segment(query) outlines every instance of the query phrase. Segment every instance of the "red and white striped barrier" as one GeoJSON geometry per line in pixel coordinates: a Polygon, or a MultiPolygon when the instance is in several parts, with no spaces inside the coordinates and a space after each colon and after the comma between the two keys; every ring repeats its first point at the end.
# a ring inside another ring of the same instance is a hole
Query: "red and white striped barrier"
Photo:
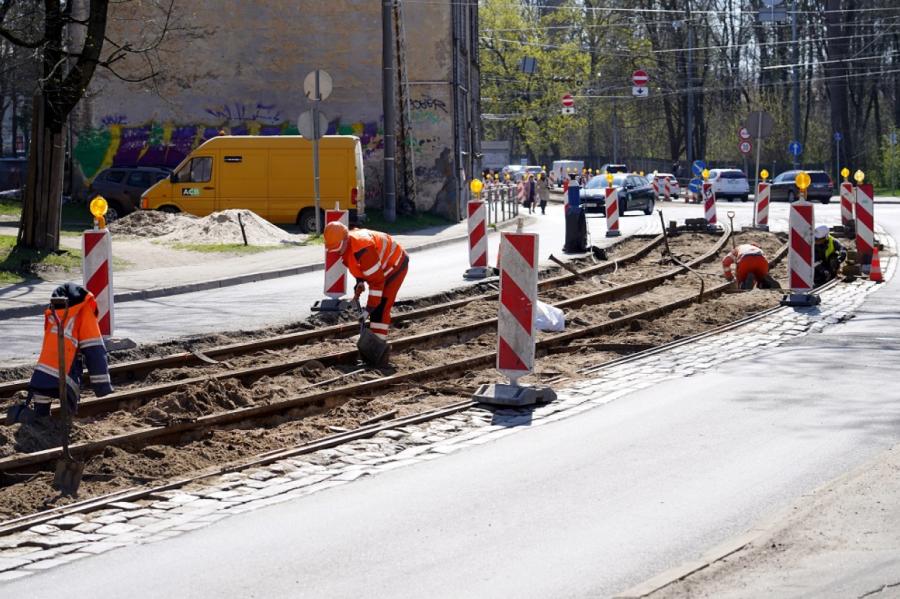
{"type": "Polygon", "coordinates": [[[500,278],[500,300],[498,326],[498,345],[497,368],[501,373],[509,378],[512,385],[516,385],[519,378],[533,372],[535,353],[534,322],[536,312],[538,269],[538,235],[533,233],[503,233],[501,237],[501,252],[504,256],[500,278]]]}
{"type": "Polygon", "coordinates": [[[616,237],[621,235],[619,228],[619,211],[618,192],[615,188],[607,187],[606,192],[605,208],[607,221],[607,228],[606,237],[616,237]]]}
{"type": "Polygon", "coordinates": [[[669,180],[667,177],[663,179],[663,193],[665,201],[671,201],[671,185],[669,180]]]}
{"type": "Polygon", "coordinates": [[[486,220],[486,209],[484,201],[468,201],[467,208],[468,216],[467,220],[469,248],[469,269],[464,273],[464,278],[485,278],[488,274],[488,255],[486,220]]]}
{"type": "Polygon", "coordinates": [[[758,189],[755,200],[755,220],[756,226],[763,228],[768,228],[768,216],[770,197],[770,183],[762,182],[758,184],[758,189]]]}
{"type": "Polygon", "coordinates": [[[655,177],[654,177],[651,183],[654,193],[654,198],[658,198],[660,194],[660,190],[659,179],[655,177]]]}
{"type": "Polygon", "coordinates": [[[855,205],[856,227],[856,245],[860,263],[866,272],[870,263],[874,245],[874,194],[872,184],[865,184],[856,185],[855,205]]]}
{"type": "Polygon", "coordinates": [[[704,215],[708,225],[717,225],[716,205],[716,201],[712,183],[704,182],[702,186],[702,193],[704,205],[704,215]]]}
{"type": "MultiPolygon", "coordinates": [[[[333,299],[337,299],[346,294],[346,267],[343,262],[339,253],[325,251],[324,289],[325,295],[333,299]]],[[[325,215],[325,224],[336,221],[340,222],[349,227],[349,211],[336,209],[334,210],[326,210],[325,215]]]]}
{"type": "Polygon", "coordinates": [[[804,199],[800,199],[791,205],[789,219],[790,231],[789,236],[790,240],[788,265],[789,273],[789,288],[796,293],[807,293],[814,287],[814,231],[815,225],[813,205],[804,199]]]}
{"type": "Polygon", "coordinates": [[[852,182],[846,181],[840,184],[840,192],[841,214],[842,224],[845,231],[854,227],[854,198],[855,194],[852,182]]]}
{"type": "Polygon", "coordinates": [[[101,333],[105,338],[112,335],[115,323],[114,314],[114,300],[111,237],[107,228],[84,231],[82,239],[83,261],[83,275],[84,287],[95,296],[98,309],[98,320],[101,333]]]}

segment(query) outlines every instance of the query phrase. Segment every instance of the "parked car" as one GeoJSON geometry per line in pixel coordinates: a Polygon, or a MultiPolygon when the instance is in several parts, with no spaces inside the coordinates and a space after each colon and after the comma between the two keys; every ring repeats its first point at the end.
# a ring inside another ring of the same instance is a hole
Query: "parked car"
{"type": "MultiPolygon", "coordinates": [[[[782,173],[775,177],[770,187],[770,201],[783,200],[793,203],[801,194],[795,183],[795,177],[802,171],[796,170],[791,170],[782,173]]],[[[807,197],[810,201],[817,200],[824,204],[829,203],[834,191],[833,181],[825,171],[805,171],[810,177],[811,182],[807,192],[807,197]]]]}
{"type": "Polygon", "coordinates": [[[659,195],[663,196],[662,182],[666,179],[669,181],[670,189],[670,197],[677,199],[681,193],[680,185],[674,175],[669,173],[652,173],[647,176],[647,178],[651,183],[656,179],[659,183],[659,195]]]}
{"type": "MultiPolygon", "coordinates": [[[[641,210],[647,215],[652,214],[655,207],[656,196],[650,183],[646,178],[637,174],[615,174],[612,182],[613,188],[619,188],[619,205],[620,215],[624,215],[626,211],[641,210]]],[[[586,212],[600,212],[605,214],[605,204],[607,181],[605,176],[601,175],[592,178],[580,191],[581,203],[586,212]]]]}
{"type": "Polygon", "coordinates": [[[716,199],[726,199],[730,201],[738,198],[742,201],[749,201],[750,185],[746,175],[741,171],[737,169],[711,169],[708,181],[712,184],[716,199]]]}
{"type": "Polygon", "coordinates": [[[109,206],[106,218],[111,222],[134,211],[139,208],[142,194],[155,183],[168,177],[170,173],[169,169],[149,167],[111,167],[98,174],[89,185],[88,190],[91,196],[98,194],[107,200],[109,206]]]}
{"type": "Polygon", "coordinates": [[[605,164],[601,166],[600,171],[601,174],[610,173],[627,173],[628,169],[626,165],[622,164],[605,164]]]}

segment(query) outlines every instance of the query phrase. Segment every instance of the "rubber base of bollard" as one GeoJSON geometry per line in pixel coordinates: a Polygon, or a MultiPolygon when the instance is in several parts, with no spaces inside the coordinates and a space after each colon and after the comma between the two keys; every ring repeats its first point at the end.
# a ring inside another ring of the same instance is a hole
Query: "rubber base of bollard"
{"type": "Polygon", "coordinates": [[[104,343],[107,351],[126,350],[132,349],[137,347],[137,343],[130,338],[110,337],[104,337],[104,343]]]}
{"type": "Polygon", "coordinates": [[[792,293],[782,297],[780,304],[784,306],[803,307],[812,307],[820,304],[821,300],[820,296],[810,293],[792,293]]]}
{"type": "Polygon", "coordinates": [[[551,388],[543,386],[523,386],[498,383],[494,384],[482,384],[472,396],[473,400],[483,403],[493,405],[521,407],[554,401],[557,396],[551,388]]]}
{"type": "Polygon", "coordinates": [[[349,301],[341,299],[326,298],[315,302],[311,308],[311,311],[316,312],[341,312],[350,309],[351,305],[349,301]]]}
{"type": "MultiPolygon", "coordinates": [[[[767,232],[770,230],[768,225],[757,225],[755,226],[746,228],[749,230],[762,231],[767,232]]],[[[737,229],[735,232],[739,232],[737,229]]]]}
{"type": "Polygon", "coordinates": [[[498,275],[499,273],[494,267],[471,267],[465,271],[463,278],[469,280],[482,279],[498,275]]]}
{"type": "Polygon", "coordinates": [[[616,237],[621,236],[621,232],[618,230],[608,230],[606,233],[606,237],[616,237]]]}

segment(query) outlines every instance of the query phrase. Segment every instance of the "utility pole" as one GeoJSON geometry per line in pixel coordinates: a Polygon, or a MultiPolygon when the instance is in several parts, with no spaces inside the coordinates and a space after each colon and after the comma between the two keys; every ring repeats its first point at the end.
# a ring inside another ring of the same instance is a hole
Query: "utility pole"
{"type": "Polygon", "coordinates": [[[382,58],[383,74],[382,80],[383,94],[384,136],[384,151],[383,212],[386,222],[394,222],[396,218],[396,168],[395,159],[396,137],[395,88],[395,70],[393,14],[393,0],[382,0],[383,54],[382,58]]]}
{"type": "Polygon", "coordinates": [[[618,133],[617,110],[617,101],[615,97],[613,97],[612,134],[613,132],[613,152],[612,163],[618,163],[618,133]]]}
{"type": "MultiPolygon", "coordinates": [[[[800,102],[799,63],[798,24],[797,0],[794,0],[792,4],[792,37],[793,59],[794,66],[792,67],[793,105],[793,140],[800,142],[801,131],[800,120],[800,102]]],[[[793,160],[793,169],[799,169],[799,155],[794,155],[793,160]]]]}
{"type": "Polygon", "coordinates": [[[686,16],[686,24],[688,48],[687,49],[687,94],[686,137],[686,152],[687,162],[689,166],[693,164],[693,142],[692,138],[693,130],[693,29],[691,23],[690,3],[687,1],[686,16]]]}

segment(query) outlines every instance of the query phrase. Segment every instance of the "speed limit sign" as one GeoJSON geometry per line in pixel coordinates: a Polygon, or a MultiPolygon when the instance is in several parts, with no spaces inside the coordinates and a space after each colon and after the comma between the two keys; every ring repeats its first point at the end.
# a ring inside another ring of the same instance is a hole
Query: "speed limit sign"
{"type": "Polygon", "coordinates": [[[740,142],[739,147],[739,151],[745,155],[749,154],[752,150],[752,145],[750,141],[744,141],[740,142]]]}

